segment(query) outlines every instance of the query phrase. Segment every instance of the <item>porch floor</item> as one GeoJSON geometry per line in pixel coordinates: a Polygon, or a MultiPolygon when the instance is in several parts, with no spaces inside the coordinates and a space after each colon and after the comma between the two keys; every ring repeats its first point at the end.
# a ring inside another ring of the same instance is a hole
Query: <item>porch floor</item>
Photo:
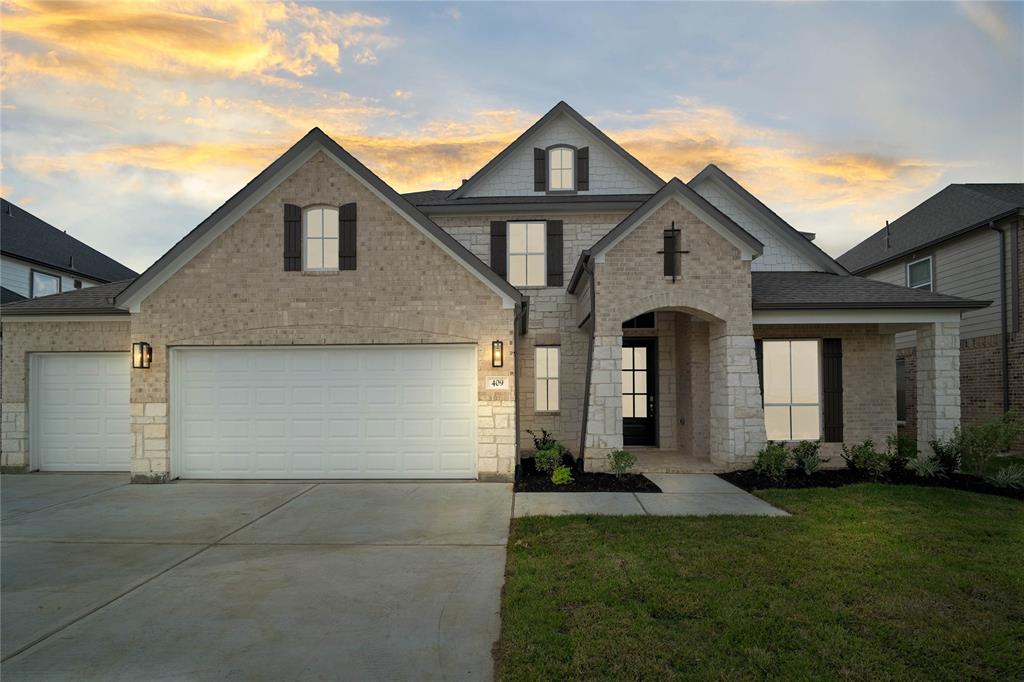
{"type": "Polygon", "coordinates": [[[636,457],[637,462],[633,470],[639,473],[693,474],[698,473],[717,473],[723,469],[713,464],[708,457],[701,457],[685,454],[679,451],[667,450],[644,447],[631,447],[627,449],[636,457]]]}

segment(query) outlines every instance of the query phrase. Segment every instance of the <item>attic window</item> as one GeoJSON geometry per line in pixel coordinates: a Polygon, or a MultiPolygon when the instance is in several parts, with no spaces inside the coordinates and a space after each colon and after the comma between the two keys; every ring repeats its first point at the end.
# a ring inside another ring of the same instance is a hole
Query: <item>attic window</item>
{"type": "Polygon", "coordinates": [[[573,191],[575,187],[574,181],[575,175],[574,170],[575,148],[564,146],[548,149],[548,191],[573,191]]]}

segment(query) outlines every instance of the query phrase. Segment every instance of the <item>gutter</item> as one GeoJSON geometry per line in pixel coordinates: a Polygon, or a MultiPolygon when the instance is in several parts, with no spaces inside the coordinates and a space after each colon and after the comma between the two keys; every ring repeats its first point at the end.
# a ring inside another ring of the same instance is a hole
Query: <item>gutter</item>
{"type": "Polygon", "coordinates": [[[30,310],[12,310],[0,309],[0,316],[5,318],[59,315],[80,316],[84,317],[96,315],[116,315],[130,317],[129,311],[117,308],[35,308],[30,310]]]}
{"type": "Polygon", "coordinates": [[[645,201],[631,200],[629,201],[616,201],[528,203],[485,203],[458,205],[445,204],[416,206],[419,210],[427,216],[440,215],[467,215],[488,214],[498,212],[503,213],[572,212],[613,211],[632,211],[642,205],[645,201]]]}
{"type": "Polygon", "coordinates": [[[899,302],[893,303],[877,302],[855,303],[792,303],[764,304],[752,303],[752,310],[823,310],[846,309],[855,310],[892,309],[959,309],[963,310],[984,308],[991,305],[992,301],[960,299],[960,300],[924,303],[905,303],[899,302]]]}
{"type": "Polygon", "coordinates": [[[76,278],[87,279],[102,284],[109,284],[126,278],[115,280],[111,280],[100,277],[77,270],[70,269],[65,266],[61,266],[28,257],[4,250],[0,250],[0,255],[30,263],[51,269],[56,270],[76,278]]]}
{"type": "MultiPolygon", "coordinates": [[[[589,261],[589,252],[583,251],[585,258],[580,259],[581,264],[586,261],[584,268],[591,278],[591,309],[590,313],[591,327],[590,341],[588,345],[587,362],[585,376],[581,429],[579,445],[579,461],[584,462],[586,437],[589,409],[589,401],[596,330],[596,283],[594,279],[594,273],[589,261]]],[[[574,272],[574,280],[579,279],[574,272]]]]}

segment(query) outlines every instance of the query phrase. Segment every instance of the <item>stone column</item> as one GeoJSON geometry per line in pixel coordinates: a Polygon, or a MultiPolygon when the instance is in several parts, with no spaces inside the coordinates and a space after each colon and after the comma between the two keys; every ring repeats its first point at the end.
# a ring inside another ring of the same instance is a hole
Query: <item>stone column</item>
{"type": "Polygon", "coordinates": [[[960,372],[959,365],[960,343],[960,321],[924,324],[917,329],[917,398],[918,446],[927,453],[928,441],[948,438],[960,423],[961,412],[960,401],[960,372]]]}
{"type": "Polygon", "coordinates": [[[621,384],[622,340],[621,335],[595,335],[591,371],[585,442],[585,468],[593,472],[605,469],[607,453],[623,447],[622,421],[622,388],[621,384]]]}
{"type": "Polygon", "coordinates": [[[711,324],[710,343],[710,457],[713,464],[729,469],[734,469],[751,462],[766,442],[766,436],[756,363],[755,347],[752,334],[728,334],[724,323],[711,324]]]}

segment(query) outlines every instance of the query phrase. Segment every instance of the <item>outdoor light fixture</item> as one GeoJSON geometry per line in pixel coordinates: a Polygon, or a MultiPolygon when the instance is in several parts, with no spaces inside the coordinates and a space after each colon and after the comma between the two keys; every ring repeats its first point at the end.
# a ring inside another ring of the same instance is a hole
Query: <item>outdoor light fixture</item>
{"type": "Polygon", "coordinates": [[[136,342],[132,344],[132,367],[136,369],[146,369],[150,368],[152,360],[152,348],[150,344],[146,342],[136,342]]]}
{"type": "Polygon", "coordinates": [[[500,340],[496,340],[492,342],[492,367],[499,368],[503,366],[503,342],[500,340]]]}

